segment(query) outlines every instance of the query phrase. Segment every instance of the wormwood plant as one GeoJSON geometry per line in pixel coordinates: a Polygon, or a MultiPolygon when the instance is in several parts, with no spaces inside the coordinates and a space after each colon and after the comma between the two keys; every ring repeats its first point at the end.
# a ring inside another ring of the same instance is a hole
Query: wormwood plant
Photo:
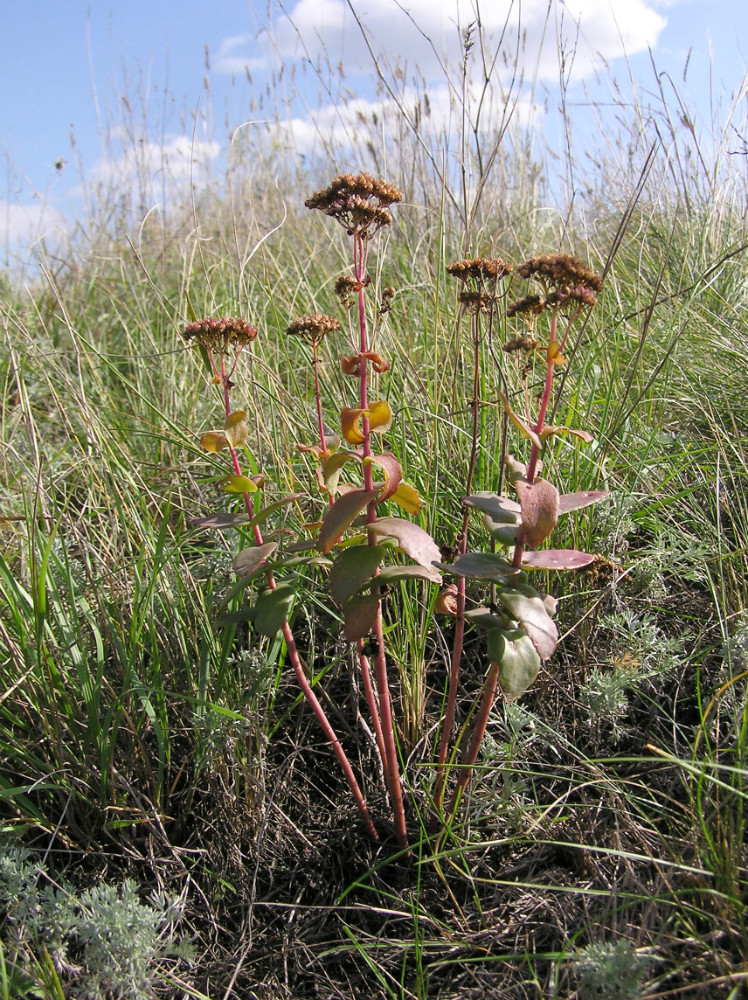
{"type": "MultiPolygon", "coordinates": [[[[306,527],[309,536],[290,543],[262,531],[269,517],[302,497],[296,493],[262,505],[263,475],[245,476],[239,458],[248,441],[246,412],[232,407],[233,378],[242,352],[258,334],[244,319],[201,320],[188,325],[183,336],[199,347],[223,402],[223,429],[202,434],[201,446],[210,453],[228,452],[232,473],[221,480],[223,491],[238,498],[240,509],[196,519],[202,528],[239,530],[245,546],[233,562],[239,580],[230,597],[246,591],[252,595],[240,616],[252,622],[256,635],[271,638],[281,632],[296,679],[337,757],[368,832],[377,840],[378,834],[351,763],[310,681],[295,641],[291,622],[297,593],[321,579],[342,620],[342,634],[355,653],[398,842],[406,849],[408,837],[385,635],[385,611],[394,584],[408,579],[439,587],[444,572],[458,578],[436,598],[435,608],[456,618],[445,711],[438,745],[431,826],[434,831],[453,816],[473,770],[499,686],[507,698],[516,699],[529,687],[556,647],[555,602],[530,584],[531,571],[576,569],[591,562],[595,556],[574,550],[541,549],[560,516],[606,497],[602,490],[562,495],[542,476],[541,452],[551,437],[568,433],[583,441],[592,440],[588,432],[551,425],[546,420],[552,394],[554,372],[565,363],[564,353],[574,323],[595,303],[602,279],[566,254],[534,257],[518,268],[518,275],[539,285],[540,294],[527,295],[507,308],[507,315],[531,320],[532,330],[506,343],[507,352],[521,351],[545,364],[543,387],[537,412],[532,414],[530,380],[535,364],[525,363],[521,408],[510,401],[507,380],[499,363],[504,416],[531,445],[527,465],[505,454],[506,478],[518,498],[473,491],[479,432],[480,345],[488,327],[496,321],[500,283],[513,271],[501,258],[458,261],[447,270],[463,284],[459,300],[469,317],[473,360],[472,437],[462,524],[451,562],[445,562],[431,534],[404,514],[417,517],[423,504],[416,490],[405,482],[398,457],[378,444],[393,425],[393,412],[376,387],[391,365],[376,349],[372,329],[367,262],[372,238],[391,223],[390,208],[403,197],[393,185],[364,174],[343,174],[304,203],[341,224],[350,240],[350,272],[339,277],[334,288],[344,310],[348,346],[338,365],[353,387],[338,415],[339,435],[326,432],[319,375],[322,343],[343,330],[338,318],[321,314],[303,316],[290,323],[286,334],[301,339],[310,350],[315,389],[317,441],[298,447],[318,461],[316,480],[326,506],[306,527]],[[445,810],[444,799],[456,711],[464,635],[467,625],[485,630],[490,664],[462,757],[457,780],[445,810]],[[480,511],[493,541],[510,549],[509,553],[468,551],[469,511],[480,511]],[[484,581],[491,589],[490,604],[467,599],[467,580],[484,581]],[[544,341],[538,339],[541,316],[547,323],[544,341]]],[[[379,311],[388,311],[395,290],[385,289],[379,311]]]]}
{"type": "Polygon", "coordinates": [[[182,900],[155,893],[146,904],[139,899],[135,883],[129,880],[117,888],[107,884],[91,887],[78,895],[69,885],[56,886],[49,879],[43,866],[32,862],[29,851],[0,845],[0,941],[20,990],[22,983],[29,990],[22,995],[37,996],[31,982],[36,956],[42,956],[41,969],[46,963],[46,978],[55,984],[54,996],[63,996],[60,976],[69,986],[69,995],[90,1000],[101,1000],[105,997],[140,1000],[153,996],[153,989],[168,958],[189,959],[191,950],[189,941],[177,938],[173,930],[183,916],[182,900]]]}

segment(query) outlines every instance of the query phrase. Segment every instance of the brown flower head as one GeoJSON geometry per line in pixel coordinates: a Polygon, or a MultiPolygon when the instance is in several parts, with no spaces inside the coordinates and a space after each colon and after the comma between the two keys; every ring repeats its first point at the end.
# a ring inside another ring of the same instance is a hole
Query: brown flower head
{"type": "Polygon", "coordinates": [[[582,305],[594,305],[602,286],[602,278],[573,256],[565,254],[549,254],[530,258],[516,270],[522,278],[534,280],[540,284],[549,300],[549,304],[559,304],[570,299],[582,305]],[[558,293],[555,303],[550,301],[551,293],[558,293]]]}
{"type": "Polygon", "coordinates": [[[225,317],[218,319],[205,318],[188,324],[184,329],[182,335],[187,342],[194,342],[207,350],[223,354],[231,347],[240,350],[249,344],[257,337],[258,330],[241,317],[225,317]]]}
{"type": "Polygon", "coordinates": [[[286,331],[288,335],[299,337],[313,347],[317,347],[328,333],[340,331],[341,327],[340,322],[332,316],[318,313],[297,318],[290,323],[286,331]]]}
{"type": "Polygon", "coordinates": [[[503,346],[504,352],[511,353],[520,351],[529,353],[537,349],[539,345],[537,340],[533,337],[528,335],[518,335],[507,341],[503,346]]]}
{"type": "Polygon", "coordinates": [[[389,206],[402,200],[402,192],[384,180],[376,180],[367,173],[354,174],[342,174],[335,178],[328,188],[316,192],[304,202],[308,209],[318,209],[341,223],[351,235],[355,233],[362,236],[372,236],[381,228],[390,224],[392,220],[388,210],[389,206]]]}
{"type": "Polygon", "coordinates": [[[371,284],[371,278],[367,275],[362,281],[358,281],[351,276],[343,275],[336,280],[334,287],[334,291],[342,305],[346,308],[350,308],[351,302],[351,296],[358,293],[364,288],[371,284]]]}
{"type": "Polygon", "coordinates": [[[396,293],[396,288],[389,286],[382,289],[382,294],[379,309],[380,314],[383,315],[391,310],[393,301],[396,293]]]}
{"type": "Polygon", "coordinates": [[[483,313],[488,314],[496,301],[496,296],[486,291],[463,290],[459,294],[458,298],[460,303],[464,306],[469,315],[475,315],[479,313],[483,313]]]}
{"type": "Polygon", "coordinates": [[[447,266],[446,271],[464,283],[472,279],[479,288],[485,283],[491,283],[495,285],[498,280],[512,272],[512,266],[500,258],[474,258],[459,260],[447,266]]]}
{"type": "Polygon", "coordinates": [[[530,323],[547,308],[547,302],[538,295],[527,295],[509,304],[507,308],[507,317],[511,318],[517,315],[524,314],[530,323]]]}

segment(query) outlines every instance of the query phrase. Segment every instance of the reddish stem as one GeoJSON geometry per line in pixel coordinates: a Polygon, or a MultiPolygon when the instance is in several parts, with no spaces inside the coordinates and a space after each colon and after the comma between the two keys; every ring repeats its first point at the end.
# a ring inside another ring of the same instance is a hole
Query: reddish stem
{"type": "MultiPolygon", "coordinates": [[[[457,602],[455,626],[446,709],[442,727],[433,800],[433,809],[430,822],[432,830],[436,828],[443,800],[449,742],[455,716],[465,629],[466,584],[465,577],[459,577],[457,584],[457,602]]],[[[471,329],[474,352],[473,357],[472,439],[466,486],[466,495],[471,495],[478,450],[480,367],[480,317],[476,314],[471,317],[471,329]]],[[[469,519],[469,509],[465,506],[459,538],[458,551],[464,554],[467,550],[467,539],[469,519]]]]}
{"type": "MultiPolygon", "coordinates": [[[[398,841],[402,847],[407,847],[407,832],[396,744],[386,657],[384,650],[384,637],[381,600],[378,605],[373,629],[377,650],[374,660],[374,673],[378,696],[378,706],[384,751],[382,763],[398,841]]],[[[368,244],[359,232],[353,232],[354,275],[358,284],[359,350],[362,355],[369,350],[367,331],[364,290],[368,244]]],[[[366,413],[368,402],[367,364],[363,358],[360,368],[360,406],[364,413],[362,418],[364,486],[369,491],[373,489],[373,475],[371,462],[365,460],[371,457],[371,431],[366,413]]],[[[376,520],[376,501],[372,501],[367,508],[367,522],[372,525],[376,520]]],[[[374,544],[373,537],[369,534],[369,544],[374,544]]],[[[378,724],[374,716],[375,731],[378,724]]]]}
{"type": "MultiPolygon", "coordinates": [[[[369,835],[375,840],[379,839],[363,795],[348,758],[322,706],[316,696],[304,669],[288,620],[284,618],[282,630],[288,653],[297,681],[319,724],[331,745],[338,760],[369,835]]],[[[230,377],[226,374],[223,356],[221,357],[220,371],[226,416],[230,415],[230,377]]],[[[232,465],[237,475],[243,475],[235,448],[229,444],[232,465]]],[[[249,493],[243,493],[245,507],[250,518],[254,517],[253,505],[249,493]]],[[[263,538],[260,526],[255,523],[253,531],[256,543],[262,546],[263,538]]],[[[277,586],[273,573],[269,571],[266,575],[268,587],[273,591],[277,586]]]]}
{"type": "Polygon", "coordinates": [[[487,673],[479,706],[470,742],[463,755],[460,777],[450,799],[446,815],[453,816],[466,786],[471,776],[485,733],[497,690],[500,667],[499,662],[492,662],[487,673]]]}

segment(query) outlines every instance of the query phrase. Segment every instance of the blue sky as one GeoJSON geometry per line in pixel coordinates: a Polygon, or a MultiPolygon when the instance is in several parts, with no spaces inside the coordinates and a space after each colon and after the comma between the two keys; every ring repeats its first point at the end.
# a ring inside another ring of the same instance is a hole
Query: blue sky
{"type": "MultiPolygon", "coordinates": [[[[325,53],[332,67],[344,64],[351,107],[375,107],[369,59],[359,28],[345,0],[255,0],[122,0],[0,0],[3,30],[0,39],[0,84],[4,96],[0,110],[0,265],[8,251],[73,218],[84,198],[81,181],[117,177],[128,183],[127,145],[139,145],[142,162],[156,173],[165,151],[173,177],[199,182],[199,162],[219,164],[231,131],[258,114],[258,102],[272,100],[264,90],[280,64],[297,69],[293,130],[297,144],[311,143],[316,127],[331,123],[340,110],[317,109],[319,88],[311,72],[303,84],[302,67],[325,53]]],[[[602,52],[614,74],[627,79],[626,51],[635,80],[645,88],[653,85],[649,48],[659,71],[669,73],[692,108],[708,119],[710,91],[726,108],[743,85],[748,65],[748,39],[742,0],[552,0],[550,21],[546,21],[549,0],[484,0],[479,12],[488,31],[498,31],[507,16],[512,26],[520,15],[541,81],[551,88],[558,75],[555,37],[578,19],[582,29],[576,43],[575,87],[591,80],[595,52],[602,52]],[[548,42],[544,50],[538,42],[544,23],[548,42]],[[681,76],[690,53],[685,84],[681,76]]],[[[352,0],[375,50],[422,69],[438,106],[440,73],[428,35],[440,56],[459,58],[458,29],[475,17],[475,0],[352,0]]],[[[157,184],[147,197],[158,200],[157,184]]]]}

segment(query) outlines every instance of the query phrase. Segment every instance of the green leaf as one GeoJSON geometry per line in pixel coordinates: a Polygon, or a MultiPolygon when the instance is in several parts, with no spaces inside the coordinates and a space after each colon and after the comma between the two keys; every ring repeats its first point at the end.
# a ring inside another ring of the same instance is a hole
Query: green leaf
{"type": "Polygon", "coordinates": [[[453,563],[449,565],[440,563],[441,568],[454,575],[476,579],[496,580],[507,583],[517,581],[519,572],[505,556],[495,553],[472,552],[459,554],[453,563]]]}
{"type": "Polygon", "coordinates": [[[541,659],[548,659],[554,651],[558,641],[558,632],[555,624],[551,618],[539,592],[528,586],[519,585],[514,588],[501,591],[497,595],[499,601],[520,624],[528,636],[541,659]]]}
{"type": "Polygon", "coordinates": [[[273,590],[267,589],[260,594],[255,604],[256,612],[255,627],[259,633],[270,638],[275,636],[289,616],[295,596],[295,587],[293,583],[284,581],[276,586],[273,590]]]}
{"type": "Polygon", "coordinates": [[[328,490],[333,494],[336,492],[342,469],[345,464],[350,461],[362,462],[362,454],[358,452],[346,451],[341,451],[334,454],[324,462],[322,469],[323,480],[328,490]]]}
{"type": "Polygon", "coordinates": [[[528,635],[523,635],[510,640],[508,636],[504,636],[504,645],[501,657],[495,660],[500,664],[499,675],[499,683],[505,698],[509,701],[514,701],[522,695],[534,682],[538,674],[540,666],[540,658],[528,635]]]}
{"type": "Polygon", "coordinates": [[[499,542],[500,544],[509,546],[517,544],[521,527],[521,523],[517,524],[504,524],[498,523],[486,514],[484,517],[484,523],[492,538],[499,542]]]}
{"type": "Polygon", "coordinates": [[[374,594],[356,596],[346,601],[343,606],[344,620],[343,635],[350,642],[354,642],[366,636],[371,630],[375,622],[380,602],[379,596],[374,594]]]}
{"type": "MultiPolygon", "coordinates": [[[[489,631],[494,631],[500,629],[505,632],[510,626],[510,621],[507,616],[502,615],[498,615],[486,606],[480,606],[470,610],[465,613],[465,619],[477,627],[489,631]]],[[[498,657],[490,657],[493,659],[498,659],[498,657]]]]}
{"type": "Polygon", "coordinates": [[[279,500],[274,502],[263,508],[255,514],[251,521],[251,526],[253,527],[262,523],[273,513],[285,506],[301,498],[304,494],[297,493],[288,495],[279,500]]]}
{"type": "Polygon", "coordinates": [[[372,581],[372,586],[379,585],[385,585],[406,579],[417,579],[425,581],[429,583],[439,583],[441,578],[437,580],[434,575],[434,571],[422,566],[416,565],[397,565],[384,568],[372,581]]]}
{"type": "Polygon", "coordinates": [[[329,553],[345,531],[355,519],[378,495],[379,490],[352,490],[339,498],[328,509],[323,519],[319,534],[319,542],[322,550],[325,554],[329,553]]]}
{"type": "Polygon", "coordinates": [[[224,627],[231,624],[245,623],[254,620],[256,615],[256,608],[247,606],[235,611],[219,615],[215,621],[216,625],[220,627],[224,627]]]}
{"type": "Polygon", "coordinates": [[[336,603],[341,604],[359,591],[361,587],[371,580],[379,566],[385,554],[385,549],[381,546],[372,546],[361,544],[343,549],[337,557],[330,571],[329,582],[330,593],[336,603]]]}
{"type": "Polygon", "coordinates": [[[508,498],[491,493],[480,493],[466,497],[464,503],[481,511],[490,516],[493,521],[502,524],[515,525],[521,523],[521,508],[519,503],[508,498]]]}
{"type": "Polygon", "coordinates": [[[224,478],[220,483],[221,487],[225,492],[238,494],[253,493],[257,491],[257,485],[253,480],[245,476],[238,475],[234,475],[224,478]]]}
{"type": "Polygon", "coordinates": [[[250,524],[252,520],[247,513],[240,514],[220,513],[215,513],[207,516],[190,518],[190,522],[197,527],[221,530],[250,524]]]}
{"type": "Polygon", "coordinates": [[[398,547],[417,563],[429,571],[434,582],[441,582],[441,577],[434,565],[441,557],[440,551],[433,539],[426,531],[419,526],[402,518],[387,517],[379,519],[369,527],[370,532],[379,539],[390,538],[394,539],[398,547]]]}

